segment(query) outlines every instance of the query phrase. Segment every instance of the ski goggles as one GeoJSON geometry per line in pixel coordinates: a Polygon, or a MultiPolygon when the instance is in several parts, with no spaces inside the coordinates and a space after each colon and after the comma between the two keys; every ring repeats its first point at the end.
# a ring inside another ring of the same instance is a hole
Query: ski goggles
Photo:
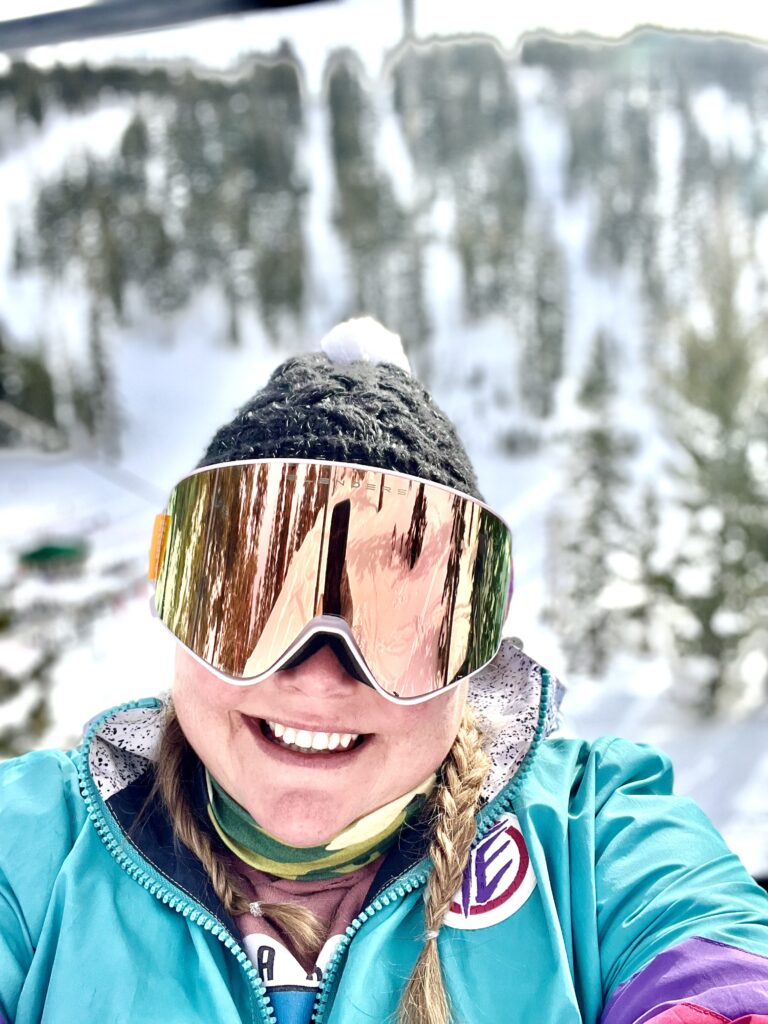
{"type": "Polygon", "coordinates": [[[512,584],[511,531],[484,503],[450,488],[410,476],[350,464],[303,460],[272,459],[221,464],[198,470],[175,485],[164,514],[157,516],[150,558],[150,578],[155,584],[152,610],[192,655],[226,682],[244,685],[256,683],[289,664],[320,632],[341,639],[360,672],[356,676],[396,703],[420,702],[438,694],[489,664],[499,647],[512,584]]]}

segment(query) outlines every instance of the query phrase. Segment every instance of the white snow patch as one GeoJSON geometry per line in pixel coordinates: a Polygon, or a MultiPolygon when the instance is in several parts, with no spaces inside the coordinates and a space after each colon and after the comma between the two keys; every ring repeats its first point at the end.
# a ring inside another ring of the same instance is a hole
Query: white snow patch
{"type": "Polygon", "coordinates": [[[747,107],[728,96],[722,87],[713,85],[702,89],[693,96],[692,111],[700,130],[706,136],[716,160],[720,161],[726,159],[730,153],[744,160],[749,159],[754,152],[753,120],[747,107]]]}

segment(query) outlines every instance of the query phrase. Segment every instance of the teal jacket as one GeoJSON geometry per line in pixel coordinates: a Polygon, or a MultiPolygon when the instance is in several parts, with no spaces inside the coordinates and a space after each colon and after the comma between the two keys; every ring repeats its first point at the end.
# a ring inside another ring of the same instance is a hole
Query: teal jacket
{"type": "MultiPolygon", "coordinates": [[[[637,1024],[641,1021],[768,1020],[768,998],[768,901],[695,804],[672,795],[672,771],[665,757],[651,748],[610,738],[593,743],[551,736],[556,713],[555,688],[547,673],[520,652],[508,647],[492,671],[474,678],[472,699],[481,716],[494,766],[478,818],[478,834],[470,864],[437,943],[455,1020],[469,1024],[534,1021],[558,1024],[637,1024]]],[[[258,974],[239,944],[238,931],[212,892],[198,862],[185,849],[175,849],[162,807],[136,818],[148,792],[163,702],[149,698],[109,710],[89,724],[82,746],[73,752],[39,751],[0,765],[0,1018],[9,1024],[138,1024],[266,1022],[275,1019],[258,974]]],[[[425,836],[416,828],[386,858],[362,909],[328,968],[315,1005],[316,1022],[331,1024],[390,1021],[424,938],[423,893],[430,869],[425,836]]]]}

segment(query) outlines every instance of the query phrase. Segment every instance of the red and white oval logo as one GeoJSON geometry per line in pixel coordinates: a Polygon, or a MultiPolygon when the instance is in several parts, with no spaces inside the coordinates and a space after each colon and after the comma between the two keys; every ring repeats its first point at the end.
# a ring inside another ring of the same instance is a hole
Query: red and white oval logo
{"type": "Polygon", "coordinates": [[[478,929],[488,927],[508,918],[522,907],[536,886],[536,880],[517,817],[512,814],[504,814],[494,825],[473,847],[463,877],[461,890],[456,894],[444,922],[448,926],[461,929],[478,929]]]}

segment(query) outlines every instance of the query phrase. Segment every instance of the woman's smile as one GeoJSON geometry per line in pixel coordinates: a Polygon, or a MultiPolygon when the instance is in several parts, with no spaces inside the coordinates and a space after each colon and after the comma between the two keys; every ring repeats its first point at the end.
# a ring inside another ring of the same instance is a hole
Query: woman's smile
{"type": "Polygon", "coordinates": [[[318,730],[299,725],[293,726],[283,723],[242,714],[243,722],[257,743],[259,750],[279,764],[314,770],[347,768],[355,761],[360,750],[371,738],[369,734],[352,733],[338,729],[318,730]]]}
{"type": "Polygon", "coordinates": [[[348,732],[342,728],[321,730],[312,729],[301,726],[293,726],[280,722],[266,720],[261,724],[268,737],[278,744],[304,752],[321,753],[343,752],[363,741],[365,737],[358,733],[348,732]]]}
{"type": "Polygon", "coordinates": [[[348,674],[327,645],[295,667],[278,672],[252,687],[233,686],[213,675],[180,647],[173,695],[176,713],[188,741],[219,784],[259,825],[281,841],[298,846],[312,846],[330,839],[351,823],[410,791],[435,772],[446,756],[457,733],[467,690],[462,685],[432,700],[413,705],[396,705],[348,674]]]}

